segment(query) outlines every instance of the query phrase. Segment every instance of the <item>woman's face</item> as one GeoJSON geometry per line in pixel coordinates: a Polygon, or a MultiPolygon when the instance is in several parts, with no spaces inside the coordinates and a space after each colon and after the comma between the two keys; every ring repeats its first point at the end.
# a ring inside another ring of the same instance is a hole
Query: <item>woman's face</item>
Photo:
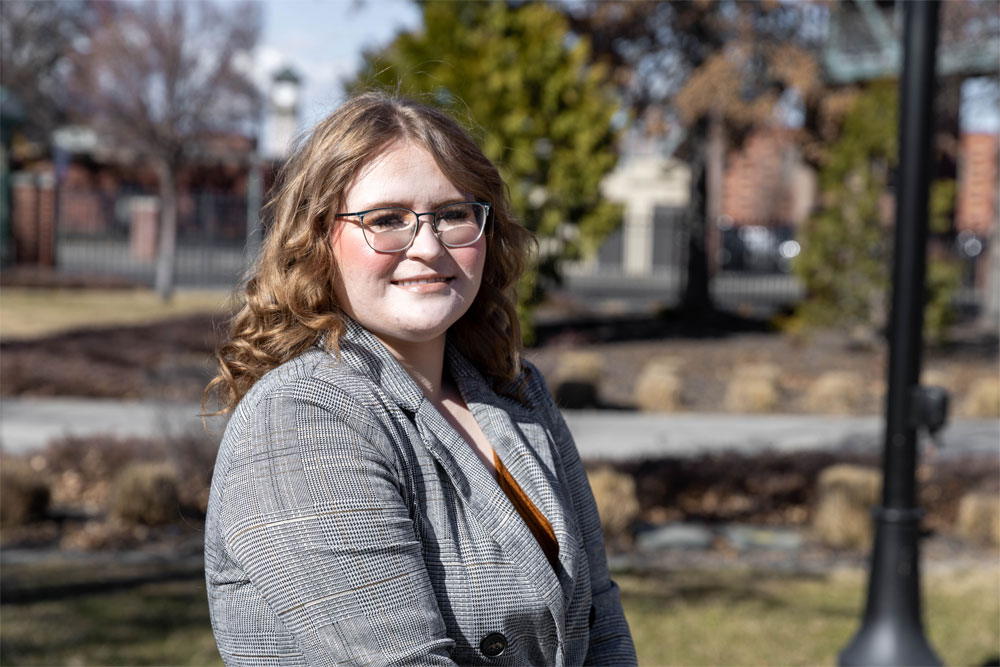
{"type": "MultiPolygon", "coordinates": [[[[421,217],[418,234],[409,249],[393,254],[377,253],[366,242],[362,228],[351,219],[337,218],[331,236],[332,249],[338,269],[334,287],[340,306],[354,319],[392,348],[399,343],[418,343],[438,339],[467,311],[479,290],[486,253],[485,234],[472,246],[448,249],[439,242],[427,217],[421,217]]],[[[396,142],[364,168],[347,191],[340,212],[358,212],[380,207],[399,206],[421,213],[434,211],[446,204],[470,200],[470,196],[458,190],[439,169],[430,153],[417,143],[396,142]]]]}

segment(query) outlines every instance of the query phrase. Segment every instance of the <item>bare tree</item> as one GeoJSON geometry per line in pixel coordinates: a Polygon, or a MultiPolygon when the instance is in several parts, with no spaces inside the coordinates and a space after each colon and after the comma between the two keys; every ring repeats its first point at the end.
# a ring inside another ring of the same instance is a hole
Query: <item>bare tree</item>
{"type": "Polygon", "coordinates": [[[177,174],[180,167],[213,132],[243,130],[257,113],[258,95],[246,68],[261,28],[259,5],[250,2],[220,6],[207,2],[160,2],[148,0],[140,3],[98,3],[99,18],[85,53],[79,59],[76,83],[82,105],[102,132],[151,161],[158,175],[161,205],[155,284],[159,296],[168,301],[174,288],[177,223],[177,174]]]}
{"type": "Polygon", "coordinates": [[[47,141],[52,130],[66,118],[69,104],[66,82],[73,54],[84,41],[88,24],[93,18],[90,5],[81,0],[54,0],[43,2],[24,0],[6,0],[0,3],[0,84],[18,98],[24,108],[31,111],[26,118],[26,129],[33,139],[47,141]]]}

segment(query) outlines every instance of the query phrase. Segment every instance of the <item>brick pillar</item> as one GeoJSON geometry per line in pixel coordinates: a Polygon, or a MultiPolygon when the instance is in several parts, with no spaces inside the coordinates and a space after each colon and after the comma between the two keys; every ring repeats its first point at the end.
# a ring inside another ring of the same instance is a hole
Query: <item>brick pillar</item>
{"type": "Polygon", "coordinates": [[[38,258],[37,202],[37,198],[34,175],[26,172],[11,173],[11,230],[14,253],[14,262],[20,264],[35,264],[38,258]]]}
{"type": "Polygon", "coordinates": [[[158,198],[153,196],[138,196],[132,198],[130,209],[130,230],[129,234],[130,246],[130,253],[133,258],[143,260],[151,260],[155,259],[157,248],[157,237],[159,225],[159,214],[160,210],[158,198]]]}
{"type": "Polygon", "coordinates": [[[54,174],[49,173],[39,173],[37,177],[38,204],[37,208],[38,250],[38,262],[40,266],[52,267],[56,266],[56,238],[57,210],[55,196],[56,191],[54,174]]]}

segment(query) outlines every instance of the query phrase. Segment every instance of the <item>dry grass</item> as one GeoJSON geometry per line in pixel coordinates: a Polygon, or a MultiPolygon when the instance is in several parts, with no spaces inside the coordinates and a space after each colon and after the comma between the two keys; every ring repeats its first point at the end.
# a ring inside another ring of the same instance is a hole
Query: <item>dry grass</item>
{"type": "Polygon", "coordinates": [[[184,290],[176,292],[170,303],[163,303],[152,290],[98,289],[57,289],[4,287],[0,293],[0,340],[32,339],[81,328],[92,328],[128,324],[142,324],[197,313],[228,313],[231,294],[226,290],[184,290]]]}

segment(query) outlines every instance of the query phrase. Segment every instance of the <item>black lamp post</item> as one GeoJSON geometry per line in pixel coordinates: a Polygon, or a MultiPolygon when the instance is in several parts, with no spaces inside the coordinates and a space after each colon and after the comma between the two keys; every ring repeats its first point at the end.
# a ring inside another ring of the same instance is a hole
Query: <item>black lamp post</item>
{"type": "Polygon", "coordinates": [[[904,63],[900,86],[899,175],[896,210],[892,308],[889,333],[889,360],[882,506],[875,509],[875,536],[864,617],[860,629],[838,657],[841,665],[937,665],[942,664],[925,638],[922,625],[919,580],[919,523],[922,512],[916,505],[915,479],[917,430],[924,426],[933,432],[944,423],[948,395],[941,390],[919,387],[925,283],[934,88],[939,1],[905,3],[904,63]]]}

